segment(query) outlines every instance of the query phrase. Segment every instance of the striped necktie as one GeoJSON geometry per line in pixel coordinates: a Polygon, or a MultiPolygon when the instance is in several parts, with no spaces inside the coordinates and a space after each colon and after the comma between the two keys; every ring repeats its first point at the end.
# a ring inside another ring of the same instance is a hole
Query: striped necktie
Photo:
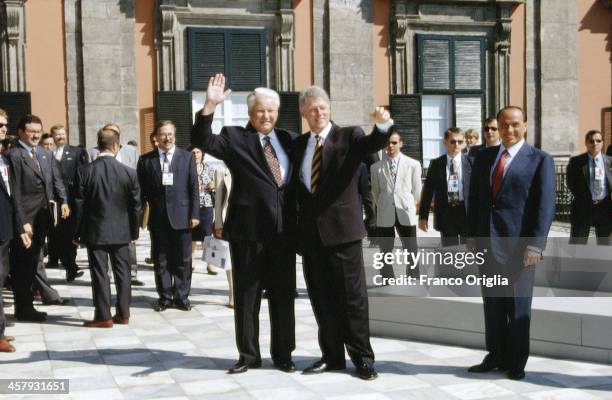
{"type": "Polygon", "coordinates": [[[318,180],[320,171],[322,151],[322,147],[320,137],[319,135],[315,135],[315,140],[316,140],[314,153],[312,161],[311,176],[311,192],[315,193],[317,189],[318,180]]]}

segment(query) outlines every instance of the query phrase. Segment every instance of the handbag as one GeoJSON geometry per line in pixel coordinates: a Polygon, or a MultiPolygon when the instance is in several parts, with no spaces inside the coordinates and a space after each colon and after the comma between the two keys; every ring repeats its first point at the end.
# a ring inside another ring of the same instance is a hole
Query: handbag
{"type": "Polygon", "coordinates": [[[206,236],[204,239],[204,249],[202,257],[203,261],[225,270],[231,270],[231,260],[228,242],[217,238],[213,236],[206,236]]]}

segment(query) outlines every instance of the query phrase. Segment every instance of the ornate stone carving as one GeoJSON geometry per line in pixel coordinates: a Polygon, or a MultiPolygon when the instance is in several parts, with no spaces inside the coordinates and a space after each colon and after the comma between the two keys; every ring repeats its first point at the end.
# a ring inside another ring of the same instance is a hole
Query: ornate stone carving
{"type": "Polygon", "coordinates": [[[1,39],[2,69],[2,74],[1,89],[7,91],[25,91],[25,68],[24,33],[25,29],[24,24],[24,0],[5,0],[0,2],[0,7],[2,10],[2,19],[0,26],[4,26],[1,39]]]}
{"type": "Polygon", "coordinates": [[[280,31],[275,35],[276,57],[276,89],[280,91],[294,91],[294,63],[293,59],[294,45],[294,14],[292,9],[280,9],[278,13],[280,21],[280,31]]]}
{"type": "Polygon", "coordinates": [[[175,11],[175,7],[170,0],[162,0],[159,7],[160,11],[159,17],[160,21],[158,42],[157,46],[158,50],[158,90],[176,90],[175,74],[174,49],[175,11]]]}

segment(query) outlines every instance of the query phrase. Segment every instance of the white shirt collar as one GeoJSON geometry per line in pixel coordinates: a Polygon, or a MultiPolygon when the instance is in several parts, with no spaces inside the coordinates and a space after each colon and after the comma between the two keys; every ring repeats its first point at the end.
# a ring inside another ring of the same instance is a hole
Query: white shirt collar
{"type": "Polygon", "coordinates": [[[460,161],[461,159],[462,154],[460,151],[457,155],[453,156],[450,156],[447,152],[447,163],[452,160],[455,160],[460,161]]]}
{"type": "Polygon", "coordinates": [[[265,143],[264,141],[266,137],[269,137],[271,143],[277,140],[277,136],[274,129],[267,134],[267,135],[257,132],[261,143],[262,145],[262,147],[265,143]]]}
{"type": "MultiPolygon", "coordinates": [[[[327,126],[319,133],[319,137],[324,141],[330,132],[332,127],[332,126],[331,122],[328,122],[327,126]]],[[[311,131],[310,134],[310,139],[314,141],[315,139],[316,134],[315,133],[311,131]]]]}
{"type": "Polygon", "coordinates": [[[167,157],[171,157],[173,154],[175,150],[176,146],[173,146],[170,150],[166,151],[163,150],[157,147],[159,155],[161,158],[165,152],[167,155],[167,157]]]}
{"type": "Polygon", "coordinates": [[[399,161],[401,154],[401,152],[396,155],[397,156],[391,157],[385,153],[386,156],[389,161],[395,162],[399,161]]]}
{"type": "Polygon", "coordinates": [[[28,145],[24,142],[21,140],[18,141],[30,154],[33,148],[34,149],[35,148],[28,145]]]}
{"type": "Polygon", "coordinates": [[[526,140],[522,139],[520,141],[511,146],[507,148],[502,144],[500,144],[500,152],[502,152],[505,150],[507,150],[511,157],[514,157],[519,151],[525,142],[525,141],[526,140]]]}

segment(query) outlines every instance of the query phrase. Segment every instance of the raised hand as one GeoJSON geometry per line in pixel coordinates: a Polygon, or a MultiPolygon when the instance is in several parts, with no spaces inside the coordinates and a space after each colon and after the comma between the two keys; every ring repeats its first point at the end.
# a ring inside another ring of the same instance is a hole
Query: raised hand
{"type": "Polygon", "coordinates": [[[380,107],[377,107],[372,115],[373,120],[374,119],[375,124],[384,124],[389,122],[393,123],[393,121],[390,116],[390,113],[383,107],[378,106],[380,107]]]}
{"type": "Polygon", "coordinates": [[[213,76],[209,79],[209,83],[206,92],[206,102],[203,111],[203,115],[208,115],[214,113],[216,106],[224,101],[231,92],[230,89],[225,90],[225,78],[223,74],[218,73],[213,76]]]}

